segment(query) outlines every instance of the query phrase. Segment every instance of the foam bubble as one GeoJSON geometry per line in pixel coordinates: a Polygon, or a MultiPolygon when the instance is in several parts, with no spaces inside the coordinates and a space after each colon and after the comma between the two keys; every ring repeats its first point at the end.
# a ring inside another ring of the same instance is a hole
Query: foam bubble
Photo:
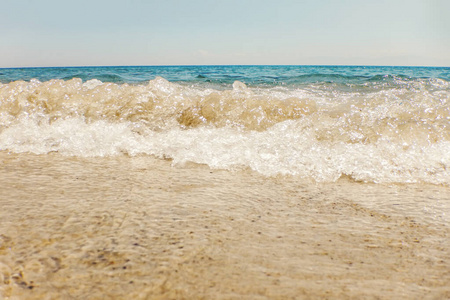
{"type": "Polygon", "coordinates": [[[232,128],[209,128],[205,127],[186,130],[177,128],[162,132],[149,131],[139,132],[130,122],[120,123],[111,123],[104,121],[89,123],[79,117],[40,124],[33,120],[25,119],[0,133],[0,148],[16,152],[30,152],[41,154],[56,151],[64,155],[87,156],[104,156],[125,153],[131,155],[146,154],[173,159],[174,164],[183,164],[187,162],[206,164],[213,168],[231,169],[238,167],[248,167],[267,176],[273,176],[281,174],[312,178],[318,181],[335,181],[343,175],[348,175],[356,180],[374,182],[426,182],[438,184],[450,184],[450,174],[448,170],[450,163],[450,142],[444,141],[426,146],[414,145],[406,148],[385,139],[369,144],[322,141],[316,139],[314,128],[305,126],[296,121],[285,121],[265,131],[244,131],[232,128]]]}

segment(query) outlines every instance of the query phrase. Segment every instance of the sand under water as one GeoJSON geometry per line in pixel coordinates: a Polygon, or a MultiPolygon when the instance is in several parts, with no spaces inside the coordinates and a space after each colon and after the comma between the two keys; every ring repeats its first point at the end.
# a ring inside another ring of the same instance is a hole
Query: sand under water
{"type": "Polygon", "coordinates": [[[5,299],[344,299],[450,299],[450,187],[427,184],[382,184],[362,183],[343,178],[334,183],[320,183],[291,176],[268,177],[251,170],[215,170],[203,165],[189,164],[173,166],[171,161],[158,159],[151,156],[73,157],[52,153],[41,155],[0,151],[0,298],[5,299]]]}

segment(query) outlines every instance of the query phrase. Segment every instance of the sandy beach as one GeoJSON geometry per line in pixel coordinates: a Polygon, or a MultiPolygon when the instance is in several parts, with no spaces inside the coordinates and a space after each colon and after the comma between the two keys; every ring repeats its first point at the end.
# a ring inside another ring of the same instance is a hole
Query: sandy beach
{"type": "Polygon", "coordinates": [[[450,17],[450,0],[374,1],[122,1],[0,1],[0,140],[0,300],[282,300],[297,299],[450,300],[450,17]]]}
{"type": "Polygon", "coordinates": [[[57,154],[37,155],[0,152],[0,298],[5,299],[339,299],[450,299],[449,188],[435,185],[390,185],[357,183],[343,178],[336,183],[319,184],[292,177],[269,178],[247,170],[225,171],[198,165],[171,166],[171,161],[156,159],[150,156],[101,158],[66,157],[57,154]]]}

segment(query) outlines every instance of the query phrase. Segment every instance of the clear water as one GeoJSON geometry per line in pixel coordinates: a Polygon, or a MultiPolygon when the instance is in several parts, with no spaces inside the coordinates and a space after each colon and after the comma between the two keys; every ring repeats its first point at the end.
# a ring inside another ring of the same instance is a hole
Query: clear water
{"type": "Polygon", "coordinates": [[[37,79],[41,81],[47,81],[53,79],[59,79],[68,80],[74,78],[80,78],[84,81],[95,79],[105,82],[120,83],[144,83],[157,77],[162,77],[172,82],[210,85],[208,84],[230,85],[237,80],[251,86],[275,86],[280,85],[284,86],[326,82],[330,83],[359,84],[376,81],[387,82],[391,81],[396,77],[408,80],[438,78],[448,81],[450,80],[450,68],[440,67],[387,67],[365,66],[130,66],[128,67],[75,67],[35,68],[18,68],[0,69],[0,82],[7,83],[12,81],[37,79]]]}

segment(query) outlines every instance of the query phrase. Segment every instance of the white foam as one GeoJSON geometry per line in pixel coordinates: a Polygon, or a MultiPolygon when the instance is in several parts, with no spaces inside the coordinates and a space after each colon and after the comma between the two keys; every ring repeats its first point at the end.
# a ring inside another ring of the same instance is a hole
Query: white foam
{"type": "Polygon", "coordinates": [[[30,118],[24,118],[0,133],[0,148],[19,153],[26,152],[41,154],[56,151],[64,155],[83,156],[109,156],[124,153],[131,155],[145,154],[168,158],[172,158],[175,165],[190,162],[208,165],[212,168],[229,169],[243,167],[247,167],[268,176],[281,174],[312,178],[320,182],[329,182],[337,180],[341,175],[348,175],[357,180],[372,182],[424,182],[438,184],[450,184],[450,142],[444,141],[428,145],[411,145],[407,147],[384,138],[370,144],[321,141],[316,139],[314,127],[306,126],[299,121],[285,121],[265,131],[247,131],[225,127],[219,128],[203,127],[186,130],[178,128],[159,132],[147,130],[138,130],[132,122],[112,123],[103,120],[87,124],[83,118],[71,118],[58,120],[50,124],[30,118]]]}
{"type": "Polygon", "coordinates": [[[95,79],[91,79],[93,80],[89,80],[84,83],[83,82],[83,87],[87,88],[89,90],[93,89],[103,84],[103,82],[99,80],[95,79]]]}

